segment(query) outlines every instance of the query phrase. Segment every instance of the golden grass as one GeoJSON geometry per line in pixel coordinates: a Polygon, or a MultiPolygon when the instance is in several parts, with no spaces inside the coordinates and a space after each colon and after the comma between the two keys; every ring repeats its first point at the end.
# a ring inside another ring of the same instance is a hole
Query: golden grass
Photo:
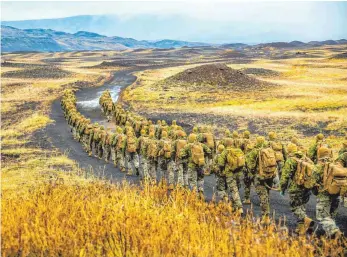
{"type": "Polygon", "coordinates": [[[18,197],[4,195],[2,202],[3,213],[2,218],[2,252],[3,256],[16,255],[19,251],[24,256],[30,255],[63,256],[206,256],[305,256],[323,255],[336,256],[343,252],[343,246],[332,240],[326,241],[320,249],[316,240],[309,241],[304,238],[294,238],[289,236],[286,230],[280,230],[273,224],[265,228],[260,225],[259,221],[253,221],[249,219],[241,219],[232,213],[229,205],[209,203],[199,200],[195,194],[178,189],[167,195],[167,187],[144,185],[143,189],[136,186],[130,186],[126,183],[114,185],[97,181],[86,183],[69,183],[61,180],[51,185],[38,186],[27,194],[22,194],[18,197]]]}

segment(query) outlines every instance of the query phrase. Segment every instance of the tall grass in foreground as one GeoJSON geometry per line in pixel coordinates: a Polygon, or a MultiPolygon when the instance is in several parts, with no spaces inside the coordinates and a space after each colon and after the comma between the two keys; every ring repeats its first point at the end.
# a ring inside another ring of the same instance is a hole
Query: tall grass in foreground
{"type": "Polygon", "coordinates": [[[167,256],[332,256],[343,255],[343,246],[337,240],[321,241],[315,238],[310,239],[291,237],[286,230],[279,230],[275,224],[265,227],[252,217],[242,218],[233,214],[230,205],[224,204],[208,203],[198,198],[196,194],[182,189],[176,189],[168,195],[167,186],[144,185],[140,186],[132,186],[126,183],[116,185],[105,182],[96,181],[87,183],[63,184],[48,184],[35,187],[23,194],[4,194],[2,198],[2,256],[167,256]]]}

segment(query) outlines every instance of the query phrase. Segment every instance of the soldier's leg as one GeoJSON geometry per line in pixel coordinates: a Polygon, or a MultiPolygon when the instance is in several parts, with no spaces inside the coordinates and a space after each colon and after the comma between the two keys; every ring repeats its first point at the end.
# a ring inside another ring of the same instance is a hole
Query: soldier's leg
{"type": "Polygon", "coordinates": [[[250,196],[252,180],[248,170],[249,169],[245,168],[243,169],[244,179],[244,203],[249,204],[250,204],[250,196]]]}
{"type": "Polygon", "coordinates": [[[92,146],[93,144],[94,156],[97,157],[98,157],[98,143],[95,141],[93,141],[92,146]]]}
{"type": "Polygon", "coordinates": [[[186,163],[182,163],[183,173],[183,182],[185,187],[189,187],[188,171],[188,164],[186,163]]]}
{"type": "Polygon", "coordinates": [[[232,204],[234,211],[241,210],[242,212],[242,205],[240,196],[237,184],[237,178],[236,174],[233,174],[233,175],[226,178],[226,182],[229,190],[230,192],[230,196],[232,204]]]}
{"type": "Polygon", "coordinates": [[[188,166],[188,177],[189,185],[192,190],[197,190],[197,170],[192,166],[188,166]]]}
{"type": "Polygon", "coordinates": [[[110,159],[111,149],[110,145],[107,144],[105,148],[106,151],[105,156],[105,161],[108,162],[109,162],[110,159]]]}
{"type": "Polygon", "coordinates": [[[331,215],[332,203],[332,199],[330,195],[326,192],[322,192],[317,195],[316,216],[317,219],[328,236],[331,236],[340,231],[331,215]]]}
{"type": "Polygon", "coordinates": [[[165,177],[165,171],[166,167],[164,158],[160,157],[158,157],[157,174],[159,181],[163,181],[165,177]]]}
{"type": "Polygon", "coordinates": [[[125,172],[125,156],[123,152],[121,150],[117,150],[117,155],[116,153],[117,161],[118,165],[119,163],[119,167],[122,172],[125,172]]]}
{"type": "Polygon", "coordinates": [[[157,162],[155,160],[151,159],[149,162],[149,174],[151,181],[155,182],[156,180],[156,176],[157,162]]]}
{"type": "Polygon", "coordinates": [[[184,186],[184,179],[183,175],[184,169],[183,163],[179,160],[177,160],[177,185],[184,186]]]}
{"type": "Polygon", "coordinates": [[[270,212],[269,197],[269,190],[265,185],[266,181],[269,181],[267,180],[260,180],[259,178],[255,178],[254,184],[255,186],[255,190],[258,195],[260,199],[260,203],[261,211],[263,217],[269,216],[270,212]]]}
{"type": "Polygon", "coordinates": [[[197,186],[198,192],[199,192],[203,193],[204,191],[204,169],[202,166],[201,168],[199,167],[197,171],[197,186]]]}
{"type": "Polygon", "coordinates": [[[127,165],[127,175],[132,175],[133,173],[134,168],[133,166],[132,157],[131,152],[130,154],[127,150],[125,153],[125,158],[127,165]]]}
{"type": "Polygon", "coordinates": [[[337,215],[338,209],[340,202],[340,196],[338,195],[330,195],[331,200],[331,204],[330,213],[332,218],[335,219],[337,215]]]}
{"type": "Polygon", "coordinates": [[[102,144],[103,143],[99,142],[98,147],[98,158],[101,159],[102,159],[103,155],[103,149],[102,144]]]}
{"type": "Polygon", "coordinates": [[[307,202],[307,200],[310,198],[306,196],[309,194],[305,194],[305,190],[299,189],[297,189],[297,190],[293,192],[289,192],[291,210],[296,217],[297,217],[298,221],[299,224],[304,222],[304,220],[306,216],[306,210],[305,205],[307,202]],[[308,198],[308,199],[306,199],[304,198],[308,198]]]}
{"type": "Polygon", "coordinates": [[[148,181],[150,179],[149,170],[148,171],[149,167],[148,160],[147,158],[142,156],[141,160],[142,164],[141,162],[142,170],[142,178],[146,181],[148,181]]]}
{"type": "Polygon", "coordinates": [[[139,156],[137,152],[136,152],[134,153],[133,154],[133,161],[135,169],[135,174],[138,175],[139,175],[139,171],[140,163],[139,156]]]}
{"type": "Polygon", "coordinates": [[[115,166],[116,166],[117,163],[116,158],[116,151],[115,147],[112,147],[111,145],[111,158],[115,166]]]}
{"type": "Polygon", "coordinates": [[[175,164],[173,160],[169,160],[167,166],[168,182],[169,186],[173,187],[175,180],[174,182],[175,168],[175,164]]]}
{"type": "Polygon", "coordinates": [[[225,201],[228,201],[228,195],[226,189],[227,191],[226,182],[226,177],[224,176],[216,175],[216,180],[217,194],[220,198],[221,199],[225,201]]]}

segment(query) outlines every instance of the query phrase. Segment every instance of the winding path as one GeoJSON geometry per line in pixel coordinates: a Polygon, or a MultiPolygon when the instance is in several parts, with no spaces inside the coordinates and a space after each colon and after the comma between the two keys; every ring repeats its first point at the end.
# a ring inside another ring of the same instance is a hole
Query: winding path
{"type": "MultiPolygon", "coordinates": [[[[74,140],[63,114],[60,104],[60,99],[53,101],[50,118],[56,122],[48,126],[46,130],[52,144],[62,152],[67,152],[69,157],[77,162],[82,169],[91,170],[96,174],[104,176],[113,181],[120,181],[124,179],[137,183],[139,180],[136,176],[128,177],[112,164],[107,163],[94,157],[89,157],[85,152],[80,143],[74,140]]],[[[121,89],[130,85],[137,79],[132,73],[142,69],[137,68],[129,70],[114,72],[114,79],[110,82],[100,87],[82,89],[76,92],[78,109],[85,116],[89,118],[94,122],[105,125],[105,127],[109,127],[113,125],[108,123],[102,114],[98,103],[99,97],[104,90],[109,89],[114,101],[117,99],[121,89]]],[[[288,195],[281,197],[278,192],[272,191],[270,197],[271,207],[274,213],[276,219],[286,216],[287,225],[291,228],[295,227],[296,222],[296,218],[290,211],[288,195]]],[[[205,178],[205,195],[209,201],[215,191],[215,177],[212,175],[205,178]]],[[[347,231],[347,208],[340,206],[337,221],[340,228],[346,233],[347,231]]],[[[252,188],[252,205],[245,206],[245,209],[253,209],[255,215],[260,215],[259,199],[252,188]]],[[[311,197],[310,201],[307,206],[307,212],[310,217],[315,217],[315,207],[316,201],[315,197],[311,197]]],[[[243,189],[241,189],[241,195],[243,195],[243,189]]]]}

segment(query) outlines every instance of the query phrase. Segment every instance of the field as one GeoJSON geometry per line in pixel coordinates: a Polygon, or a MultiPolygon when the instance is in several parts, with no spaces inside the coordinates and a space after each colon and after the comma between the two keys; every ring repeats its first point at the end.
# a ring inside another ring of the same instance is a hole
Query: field
{"type": "MultiPolygon", "coordinates": [[[[74,52],[62,53],[23,53],[3,54],[1,68],[2,119],[1,138],[2,143],[1,160],[2,213],[1,250],[2,256],[215,256],[315,256],[342,256],[345,245],[339,241],[307,237],[293,237],[283,225],[284,219],[265,227],[261,225],[259,219],[250,215],[242,219],[231,212],[229,205],[197,198],[195,194],[178,188],[169,194],[165,185],[158,186],[135,183],[98,173],[83,166],[85,160],[74,152],[74,148],[65,148],[58,145],[62,135],[50,133],[58,125],[52,117],[53,105],[62,95],[64,89],[71,88],[81,92],[104,85],[111,81],[114,72],[125,70],[134,71],[138,79],[122,92],[121,101],[134,111],[152,118],[176,119],[188,129],[199,123],[221,128],[227,126],[233,129],[250,129],[252,133],[264,134],[270,129],[275,129],[285,139],[296,133],[305,144],[311,144],[314,133],[321,132],[330,135],[328,139],[336,151],[347,126],[347,59],[332,58],[338,53],[346,50],[346,46],[310,49],[306,51],[310,57],[290,58],[297,50],[281,51],[274,49],[264,49],[260,52],[247,52],[243,54],[231,50],[188,48],[163,50],[74,52]],[[236,89],[227,85],[176,83],[175,75],[205,64],[215,65],[224,62],[229,68],[240,70],[235,76],[248,79],[258,85],[259,91],[236,89]]],[[[72,142],[71,135],[66,134],[67,138],[72,142]]],[[[94,167],[100,165],[92,160],[94,167]]]]}

